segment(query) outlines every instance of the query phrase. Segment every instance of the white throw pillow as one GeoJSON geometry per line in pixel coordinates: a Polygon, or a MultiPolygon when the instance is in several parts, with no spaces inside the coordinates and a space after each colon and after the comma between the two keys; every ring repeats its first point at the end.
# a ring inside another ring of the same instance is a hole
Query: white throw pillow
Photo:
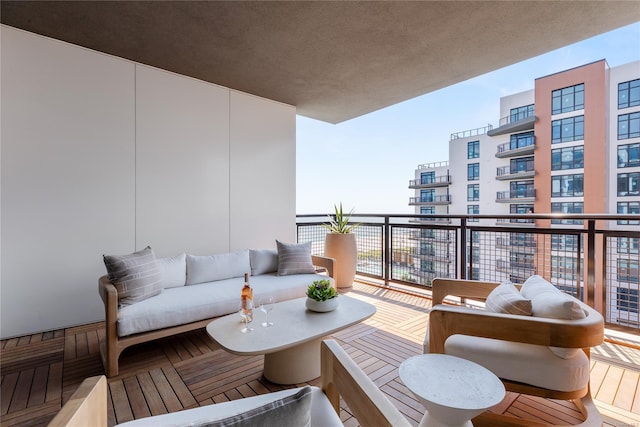
{"type": "Polygon", "coordinates": [[[278,254],[276,250],[270,249],[250,249],[249,251],[251,268],[251,276],[274,272],[278,271],[278,254]]]}
{"type": "Polygon", "coordinates": [[[523,297],[527,299],[533,299],[533,297],[543,292],[549,292],[562,293],[562,292],[542,277],[538,275],[535,275],[530,277],[526,280],[521,288],[520,292],[523,297]]]}
{"type": "Polygon", "coordinates": [[[514,284],[506,280],[491,291],[486,300],[486,309],[491,312],[529,316],[532,314],[532,304],[531,300],[524,298],[517,289],[514,284]]]}
{"type": "Polygon", "coordinates": [[[164,289],[183,286],[186,284],[186,254],[183,253],[173,257],[161,258],[156,260],[162,272],[163,286],[164,289]]]}
{"type": "Polygon", "coordinates": [[[187,270],[187,285],[210,282],[237,277],[241,277],[246,273],[250,272],[250,262],[248,249],[236,252],[207,256],[199,256],[187,254],[186,258],[187,270]]]}

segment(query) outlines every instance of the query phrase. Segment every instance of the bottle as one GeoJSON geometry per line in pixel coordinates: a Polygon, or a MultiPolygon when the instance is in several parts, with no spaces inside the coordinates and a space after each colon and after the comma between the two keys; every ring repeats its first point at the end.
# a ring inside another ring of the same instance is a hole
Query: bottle
{"type": "Polygon", "coordinates": [[[251,322],[253,319],[253,295],[252,290],[249,283],[249,274],[245,272],[244,277],[244,285],[241,292],[242,308],[243,314],[247,316],[247,322],[251,322]]]}

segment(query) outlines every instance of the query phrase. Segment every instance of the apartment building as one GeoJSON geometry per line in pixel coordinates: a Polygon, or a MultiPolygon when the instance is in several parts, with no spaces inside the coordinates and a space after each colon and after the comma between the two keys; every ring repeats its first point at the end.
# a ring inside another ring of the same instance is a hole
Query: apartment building
{"type": "MultiPolygon", "coordinates": [[[[640,61],[610,68],[605,59],[536,79],[533,89],[500,98],[500,117],[498,125],[453,133],[449,142],[449,162],[419,166],[410,185],[416,195],[409,200],[419,214],[487,214],[491,215],[541,213],[640,213],[640,61]],[[437,176],[448,177],[436,186],[428,183],[437,176]]],[[[584,284],[584,246],[579,231],[587,225],[575,220],[489,219],[469,219],[469,226],[505,226],[519,229],[509,233],[496,233],[488,240],[486,233],[470,232],[467,256],[467,270],[472,278],[483,280],[510,280],[519,284],[532,274],[541,274],[568,291],[577,293],[584,284]],[[532,232],[536,228],[561,228],[569,230],[566,234],[547,236],[532,232]]],[[[619,312],[620,323],[638,323],[638,259],[639,243],[637,238],[615,237],[607,241],[614,247],[607,250],[607,292],[608,310],[619,312]]],[[[442,273],[442,265],[423,256],[416,259],[417,282],[424,283],[442,273]]],[[[609,221],[608,229],[637,230],[640,225],[637,221],[609,221]]],[[[434,249],[421,239],[419,245],[434,249]]]]}

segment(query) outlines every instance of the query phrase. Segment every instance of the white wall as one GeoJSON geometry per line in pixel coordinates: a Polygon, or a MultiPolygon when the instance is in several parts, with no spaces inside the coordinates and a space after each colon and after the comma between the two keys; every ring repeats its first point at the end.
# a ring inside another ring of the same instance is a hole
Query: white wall
{"type": "Polygon", "coordinates": [[[274,247],[274,239],[295,241],[295,108],[103,54],[8,27],[1,26],[1,74],[2,121],[0,147],[1,168],[0,335],[4,338],[101,320],[105,316],[97,291],[97,278],[105,272],[101,254],[127,253],[151,245],[161,257],[184,252],[207,254],[249,247],[274,247]]]}

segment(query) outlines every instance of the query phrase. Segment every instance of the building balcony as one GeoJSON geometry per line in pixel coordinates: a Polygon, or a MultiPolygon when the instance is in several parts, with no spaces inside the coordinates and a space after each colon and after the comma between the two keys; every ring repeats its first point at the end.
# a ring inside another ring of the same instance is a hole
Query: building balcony
{"type": "Polygon", "coordinates": [[[501,203],[531,203],[535,201],[535,196],[536,194],[535,189],[527,189],[523,191],[521,190],[501,191],[496,193],[496,202],[501,203]]]}
{"type": "Polygon", "coordinates": [[[432,179],[428,180],[415,179],[409,181],[409,188],[412,189],[431,188],[440,187],[444,187],[449,185],[451,181],[450,179],[450,175],[444,175],[442,176],[437,176],[432,179]]]}
{"type": "Polygon", "coordinates": [[[508,261],[497,258],[495,266],[497,271],[509,273],[516,271],[522,274],[523,272],[530,276],[534,274],[535,268],[532,264],[533,263],[508,261]]]}
{"type": "Polygon", "coordinates": [[[500,218],[496,220],[496,226],[515,227],[535,227],[535,219],[510,219],[500,218]]]}
{"type": "Polygon", "coordinates": [[[509,238],[499,237],[496,240],[496,248],[503,249],[511,251],[512,250],[522,253],[535,253],[537,249],[536,242],[533,240],[522,240],[514,239],[512,242],[509,238]]]}
{"type": "Polygon", "coordinates": [[[522,114],[512,116],[508,116],[500,119],[500,126],[487,132],[487,136],[495,136],[512,133],[525,131],[534,129],[534,124],[537,118],[533,112],[522,114]]]}
{"type": "Polygon", "coordinates": [[[513,147],[511,143],[510,142],[498,145],[497,150],[495,157],[500,158],[511,158],[516,157],[533,154],[535,149],[535,142],[527,145],[517,147],[513,147]]]}
{"type": "Polygon", "coordinates": [[[532,160],[526,162],[526,168],[520,170],[513,168],[509,165],[497,168],[496,176],[496,180],[502,181],[509,180],[516,180],[521,179],[532,178],[535,176],[534,163],[532,160]]]}
{"type": "Polygon", "coordinates": [[[409,205],[419,206],[440,205],[446,205],[451,203],[451,196],[447,194],[448,195],[438,195],[431,197],[427,198],[415,197],[411,197],[410,200],[409,205]]]}
{"type": "Polygon", "coordinates": [[[435,224],[450,224],[452,219],[448,218],[438,217],[432,218],[424,217],[421,217],[417,218],[413,218],[408,221],[412,223],[435,224]]]}
{"type": "Polygon", "coordinates": [[[419,248],[413,248],[412,253],[415,257],[426,260],[430,260],[440,262],[444,262],[448,263],[452,262],[453,258],[452,254],[446,251],[440,249],[436,250],[426,250],[419,248]]]}

